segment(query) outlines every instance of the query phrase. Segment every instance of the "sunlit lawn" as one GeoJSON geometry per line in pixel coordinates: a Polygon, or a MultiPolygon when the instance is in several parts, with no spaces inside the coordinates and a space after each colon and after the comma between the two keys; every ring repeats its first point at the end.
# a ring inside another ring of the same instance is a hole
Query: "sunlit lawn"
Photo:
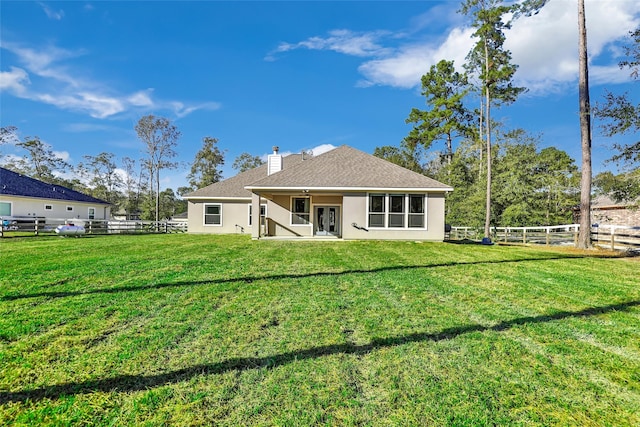
{"type": "Polygon", "coordinates": [[[252,241],[245,236],[152,235],[67,238],[17,238],[0,240],[0,425],[469,425],[519,425],[640,426],[640,259],[616,258],[602,254],[523,247],[404,242],[338,242],[252,241]]]}

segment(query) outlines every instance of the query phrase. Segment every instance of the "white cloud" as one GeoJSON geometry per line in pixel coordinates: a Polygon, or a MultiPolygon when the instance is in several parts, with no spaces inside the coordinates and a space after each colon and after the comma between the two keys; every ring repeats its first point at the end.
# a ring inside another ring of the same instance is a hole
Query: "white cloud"
{"type": "Polygon", "coordinates": [[[216,102],[211,102],[198,104],[189,106],[185,106],[182,102],[170,102],[167,106],[172,109],[174,113],[178,118],[182,118],[190,114],[195,111],[200,110],[217,110],[221,108],[221,104],[216,102]]]}
{"type": "Polygon", "coordinates": [[[154,89],[148,89],[146,90],[137,92],[129,96],[127,100],[131,105],[136,106],[148,107],[153,106],[153,102],[150,95],[154,89]]]}
{"type": "Polygon", "coordinates": [[[52,153],[58,158],[68,163],[71,157],[70,154],[66,151],[53,151],[52,153]]]}
{"type": "MultiPolygon", "coordinates": [[[[296,151],[279,151],[279,154],[284,157],[288,156],[292,154],[299,154],[303,151],[307,152],[312,151],[313,156],[317,156],[321,154],[325,153],[337,147],[331,144],[321,144],[310,149],[303,148],[296,151]]],[[[273,153],[269,152],[260,156],[261,160],[265,162],[268,160],[268,156],[273,153]]]]}
{"type": "Polygon", "coordinates": [[[18,95],[23,94],[26,90],[25,83],[29,83],[28,75],[26,71],[20,68],[14,67],[12,66],[10,71],[6,72],[0,71],[0,91],[6,90],[14,93],[18,95]]]}
{"type": "Polygon", "coordinates": [[[102,119],[130,111],[141,112],[152,110],[169,110],[180,118],[202,109],[214,110],[220,108],[220,104],[213,102],[187,105],[179,101],[166,101],[153,99],[153,89],[140,90],[130,94],[123,94],[102,83],[78,76],[89,74],[84,70],[76,69],[68,60],[87,54],[84,50],[71,51],[53,46],[37,49],[10,42],[2,41],[1,48],[13,53],[25,69],[12,66],[10,71],[0,72],[0,89],[9,91],[17,97],[50,104],[62,109],[88,114],[92,117],[102,119]]]}
{"type": "MultiPolygon", "coordinates": [[[[516,75],[517,84],[529,87],[533,93],[546,93],[561,90],[568,84],[575,82],[578,72],[578,47],[577,8],[575,2],[561,1],[551,1],[537,15],[517,20],[507,35],[506,48],[512,51],[513,62],[520,66],[516,75]]],[[[619,83],[629,79],[619,70],[615,56],[621,54],[616,44],[640,23],[640,3],[634,0],[600,1],[587,0],[585,7],[586,11],[588,46],[590,61],[590,75],[592,84],[619,83]]]]}
{"type": "Polygon", "coordinates": [[[86,112],[92,117],[97,118],[105,118],[124,111],[124,106],[121,101],[115,98],[87,92],[77,93],[53,95],[44,93],[38,94],[28,97],[29,99],[36,100],[58,107],[62,109],[86,112]]]}
{"type": "Polygon", "coordinates": [[[312,152],[314,156],[317,156],[332,150],[336,148],[337,147],[331,144],[322,144],[311,149],[312,152]]]}
{"type": "Polygon", "coordinates": [[[297,43],[281,43],[274,51],[267,55],[267,60],[274,60],[276,54],[290,51],[298,49],[319,50],[327,50],[349,55],[361,57],[366,57],[384,55],[390,53],[390,49],[382,46],[378,41],[392,33],[385,31],[361,32],[355,32],[344,29],[330,30],[327,37],[314,36],[297,43]]]}
{"type": "Polygon", "coordinates": [[[48,5],[43,2],[38,2],[49,19],[57,20],[61,20],[64,16],[64,11],[61,9],[57,11],[51,9],[48,5]]]}
{"type": "MultiPolygon", "coordinates": [[[[409,33],[401,32],[375,31],[359,33],[343,30],[332,31],[325,37],[312,37],[299,43],[283,43],[266,59],[273,59],[276,53],[301,49],[328,50],[352,56],[369,58],[357,68],[364,78],[356,84],[362,87],[381,85],[406,88],[420,86],[420,77],[441,59],[453,60],[459,69],[473,44],[472,29],[460,25],[464,18],[447,5],[431,8],[428,13],[418,16],[409,24],[414,27],[409,33]],[[433,25],[434,16],[444,22],[455,23],[440,38],[428,33],[429,39],[407,42],[409,34],[415,39],[417,32],[428,31],[433,25]],[[448,20],[442,16],[448,12],[448,20]]],[[[537,15],[519,18],[508,32],[505,47],[512,52],[513,62],[520,66],[516,75],[516,84],[528,87],[533,95],[561,91],[577,79],[577,7],[574,1],[549,1],[537,15]]],[[[591,62],[592,84],[616,83],[628,81],[629,77],[616,68],[620,53],[619,42],[640,24],[640,3],[636,0],[586,0],[588,45],[591,62]]]]}
{"type": "Polygon", "coordinates": [[[457,67],[461,67],[465,57],[472,45],[471,39],[472,29],[453,29],[445,40],[440,45],[426,44],[417,44],[401,48],[397,53],[390,57],[368,61],[359,66],[359,71],[365,76],[365,80],[358,83],[359,86],[383,85],[405,88],[410,88],[420,84],[421,76],[433,65],[443,59],[453,60],[457,67]]]}
{"type": "Polygon", "coordinates": [[[27,158],[23,156],[19,156],[15,154],[5,154],[1,156],[0,157],[0,166],[10,165],[11,164],[19,164],[21,163],[28,162],[27,158]]]}

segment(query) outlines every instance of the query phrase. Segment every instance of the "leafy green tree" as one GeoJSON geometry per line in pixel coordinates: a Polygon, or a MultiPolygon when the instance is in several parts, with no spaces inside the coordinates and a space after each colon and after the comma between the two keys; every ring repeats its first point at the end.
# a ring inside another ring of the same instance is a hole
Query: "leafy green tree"
{"type": "Polygon", "coordinates": [[[16,143],[20,140],[17,135],[17,128],[14,126],[7,126],[3,127],[0,127],[0,145],[8,144],[12,143],[16,143]]]}
{"type": "Polygon", "coordinates": [[[167,188],[160,193],[160,217],[163,219],[169,219],[178,214],[182,213],[186,211],[186,201],[179,199],[171,188],[167,188]]]}
{"type": "Polygon", "coordinates": [[[53,150],[51,146],[43,142],[37,136],[32,138],[28,137],[22,142],[17,143],[16,146],[22,148],[27,152],[27,156],[7,164],[6,167],[26,175],[52,184],[66,185],[70,183],[59,177],[72,167],[66,161],[58,156],[53,150]]]}
{"type": "Polygon", "coordinates": [[[78,165],[78,169],[83,176],[88,180],[89,191],[91,195],[106,201],[117,207],[122,200],[122,194],[120,190],[123,184],[122,178],[117,171],[117,166],[114,160],[114,154],[103,152],[95,156],[89,155],[84,155],[85,162],[78,165]]]}
{"type": "Polygon", "coordinates": [[[373,155],[391,162],[418,173],[425,173],[424,168],[420,159],[421,158],[419,147],[416,145],[410,147],[404,140],[400,147],[388,146],[376,147],[374,150],[373,155]]]}
{"type": "Polygon", "coordinates": [[[453,141],[457,138],[464,138],[472,136],[475,130],[472,124],[473,118],[471,112],[465,107],[464,100],[470,89],[466,75],[456,72],[453,61],[442,60],[431,67],[429,72],[422,76],[422,95],[426,97],[427,110],[412,109],[405,123],[416,123],[405,140],[405,144],[409,147],[420,145],[427,149],[431,146],[434,141],[445,140],[445,162],[450,165],[453,154],[453,141]]]}
{"type": "Polygon", "coordinates": [[[224,153],[217,147],[218,139],[207,136],[203,138],[203,147],[197,152],[188,177],[190,186],[195,189],[201,188],[217,182],[222,179],[222,172],[219,168],[224,164],[224,153]]]}
{"type": "Polygon", "coordinates": [[[484,212],[483,206],[485,181],[484,183],[484,175],[480,175],[478,171],[481,165],[475,149],[474,142],[470,140],[462,140],[455,151],[451,164],[445,164],[434,177],[439,180],[444,182],[453,187],[454,191],[448,194],[445,205],[446,222],[453,225],[475,227],[482,227],[484,212]]]}
{"type": "MultiPolygon", "coordinates": [[[[573,207],[579,202],[578,182],[579,174],[573,160],[564,151],[551,147],[537,151],[538,138],[528,135],[522,128],[510,131],[496,133],[496,142],[493,146],[494,172],[494,193],[491,226],[525,226],[566,224],[572,220],[573,207]]],[[[481,227],[484,220],[484,198],[486,183],[486,175],[477,173],[484,163],[476,154],[476,149],[472,140],[464,140],[459,145],[450,165],[445,165],[435,178],[446,182],[455,189],[447,196],[446,209],[446,223],[462,226],[481,227]]]]}
{"type": "Polygon", "coordinates": [[[134,159],[127,157],[123,157],[121,160],[122,168],[124,172],[124,177],[122,185],[124,192],[124,198],[123,207],[125,211],[125,215],[126,219],[131,219],[140,215],[140,206],[141,194],[145,191],[144,184],[146,181],[146,177],[144,177],[144,169],[141,167],[139,172],[136,167],[136,162],[134,159]]]}
{"type": "Polygon", "coordinates": [[[554,147],[548,147],[537,153],[536,167],[534,172],[537,179],[537,188],[535,194],[540,201],[538,208],[543,217],[539,225],[557,225],[572,222],[573,209],[579,202],[579,188],[580,174],[574,160],[565,152],[554,147]]]}
{"type": "Polygon", "coordinates": [[[135,130],[139,139],[143,142],[147,158],[143,162],[149,173],[149,199],[153,199],[155,191],[155,220],[159,221],[160,183],[160,172],[164,169],[172,169],[177,167],[177,163],[170,160],[178,155],[175,151],[177,142],[181,135],[180,131],[168,119],[152,115],[148,115],[141,118],[135,126],[135,130]]]}
{"type": "Polygon", "coordinates": [[[640,167],[631,171],[621,173],[616,175],[609,171],[600,173],[594,177],[594,186],[597,194],[607,195],[617,202],[628,201],[636,201],[640,196],[640,167]]]}
{"type": "Polygon", "coordinates": [[[487,160],[486,183],[485,218],[484,235],[489,238],[491,221],[492,147],[492,121],[491,116],[492,106],[498,106],[514,102],[525,89],[513,85],[513,77],[518,67],[511,63],[511,52],[503,47],[506,39],[504,31],[511,28],[511,22],[507,17],[517,11],[517,5],[505,5],[502,0],[465,0],[462,5],[461,12],[472,17],[472,25],[475,29],[473,36],[478,40],[467,57],[466,67],[468,71],[476,74],[481,82],[482,93],[484,100],[484,124],[487,160]]]}
{"type": "MultiPolygon", "coordinates": [[[[600,126],[605,136],[610,137],[632,133],[640,134],[640,104],[634,105],[630,98],[628,93],[617,95],[606,91],[604,103],[598,103],[594,110],[595,116],[605,121],[600,126]]],[[[628,58],[619,63],[621,68],[629,68],[631,76],[636,82],[640,81],[640,27],[630,33],[630,44],[624,48],[628,58]]],[[[614,148],[618,153],[612,157],[612,161],[619,161],[628,166],[640,163],[640,140],[629,144],[615,143],[614,148]]]]}
{"type": "Polygon", "coordinates": [[[235,159],[232,167],[240,173],[244,172],[251,169],[261,166],[265,162],[258,156],[254,156],[247,152],[243,152],[237,157],[235,159]]]}
{"type": "Polygon", "coordinates": [[[493,217],[491,222],[495,225],[508,226],[527,226],[540,224],[539,211],[535,194],[536,186],[536,139],[529,137],[522,128],[509,132],[496,138],[495,150],[494,183],[493,217]]]}

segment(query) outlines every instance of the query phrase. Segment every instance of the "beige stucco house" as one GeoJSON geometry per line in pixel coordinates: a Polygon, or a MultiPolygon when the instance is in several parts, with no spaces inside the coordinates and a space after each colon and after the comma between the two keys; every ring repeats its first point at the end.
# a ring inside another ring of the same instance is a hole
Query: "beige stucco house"
{"type": "Polygon", "coordinates": [[[396,239],[442,241],[444,237],[445,194],[454,189],[442,183],[348,146],[342,146],[314,157],[298,154],[282,157],[275,146],[266,164],[195,191],[185,196],[188,201],[188,231],[194,233],[250,233],[253,238],[272,237],[338,238],[347,239],[396,239]]]}
{"type": "Polygon", "coordinates": [[[4,168],[0,168],[0,218],[58,218],[69,219],[73,218],[88,219],[108,219],[110,214],[110,203],[62,186],[51,184],[17,173],[4,168]]]}

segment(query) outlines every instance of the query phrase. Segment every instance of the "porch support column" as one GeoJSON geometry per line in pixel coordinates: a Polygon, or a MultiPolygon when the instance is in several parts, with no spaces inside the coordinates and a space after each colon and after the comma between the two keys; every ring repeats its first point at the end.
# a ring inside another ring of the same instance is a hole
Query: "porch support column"
{"type": "Polygon", "coordinates": [[[251,231],[252,235],[252,239],[260,239],[260,231],[261,227],[260,220],[261,220],[260,215],[260,195],[252,192],[252,206],[251,210],[252,214],[252,227],[251,231]]]}

